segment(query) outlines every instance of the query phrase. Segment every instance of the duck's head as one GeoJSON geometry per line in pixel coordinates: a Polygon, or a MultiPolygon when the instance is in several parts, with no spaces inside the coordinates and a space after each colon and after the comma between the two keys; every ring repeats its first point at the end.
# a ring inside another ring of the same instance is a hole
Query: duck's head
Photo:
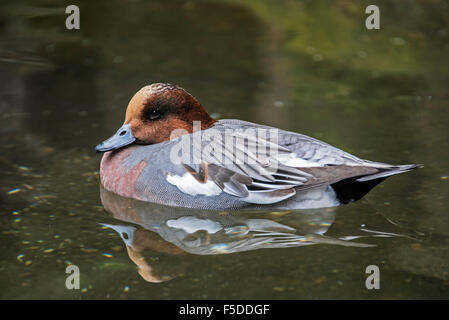
{"type": "Polygon", "coordinates": [[[178,135],[172,132],[180,132],[189,133],[193,132],[193,121],[200,121],[202,130],[206,129],[212,126],[215,122],[196,99],[185,90],[177,86],[169,84],[157,83],[144,87],[135,94],[128,104],[124,123],[113,136],[96,146],[96,152],[104,152],[120,148],[134,143],[141,144],[153,144],[165,141],[178,135]]]}

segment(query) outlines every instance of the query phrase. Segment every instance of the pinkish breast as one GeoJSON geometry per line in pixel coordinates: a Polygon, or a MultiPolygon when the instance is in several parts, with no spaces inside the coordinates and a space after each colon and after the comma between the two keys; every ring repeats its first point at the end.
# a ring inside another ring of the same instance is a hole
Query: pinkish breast
{"type": "Polygon", "coordinates": [[[134,166],[132,167],[127,167],[123,165],[123,162],[135,149],[134,145],[120,150],[107,152],[103,155],[100,166],[100,174],[101,184],[105,189],[125,197],[140,199],[140,198],[136,190],[136,184],[140,175],[146,166],[146,162],[143,160],[134,166]]]}

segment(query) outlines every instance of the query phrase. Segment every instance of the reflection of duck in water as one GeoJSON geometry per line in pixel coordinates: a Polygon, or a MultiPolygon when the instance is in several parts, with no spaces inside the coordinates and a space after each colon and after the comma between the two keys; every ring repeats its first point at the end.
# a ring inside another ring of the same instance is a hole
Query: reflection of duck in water
{"type": "Polygon", "coordinates": [[[124,242],[130,259],[138,266],[138,272],[144,280],[154,283],[164,282],[172,279],[183,273],[188,262],[185,258],[186,253],[174,245],[163,240],[156,234],[145,229],[132,226],[104,224],[103,225],[116,231],[120,236],[124,242]]]}
{"type": "Polygon", "coordinates": [[[187,254],[202,255],[225,254],[267,248],[278,248],[295,247],[322,243],[346,246],[361,247],[370,247],[374,245],[354,242],[352,240],[362,237],[373,236],[394,236],[398,234],[368,230],[365,226],[366,232],[359,227],[350,234],[346,233],[335,237],[325,235],[334,222],[336,210],[335,208],[309,210],[298,212],[232,212],[204,211],[181,208],[162,206],[122,197],[101,188],[101,199],[104,206],[116,219],[139,226],[104,224],[119,233],[126,246],[130,258],[139,268],[139,272],[146,281],[157,282],[169,280],[183,273],[192,256],[187,254]],[[151,258],[155,253],[161,257],[157,259],[151,258]]]}

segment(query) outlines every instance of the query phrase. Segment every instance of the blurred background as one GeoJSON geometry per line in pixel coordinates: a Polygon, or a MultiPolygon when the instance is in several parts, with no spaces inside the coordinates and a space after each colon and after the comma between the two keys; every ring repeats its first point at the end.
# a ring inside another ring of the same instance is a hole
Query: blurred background
{"type": "Polygon", "coordinates": [[[179,1],[137,0],[117,1],[2,0],[0,7],[0,244],[0,299],[90,299],[94,298],[197,299],[412,298],[449,298],[449,125],[449,0],[375,1],[380,9],[380,30],[367,30],[365,9],[373,1],[278,0],[245,1],[241,0],[179,1]],[[197,256],[185,254],[188,264],[176,279],[159,283],[149,283],[139,275],[121,238],[113,230],[103,229],[99,223],[118,223],[104,209],[100,197],[98,172],[101,156],[94,153],[94,146],[111,135],[123,122],[126,105],[134,93],[143,86],[156,82],[168,82],[180,85],[196,97],[215,118],[234,118],[271,125],[313,136],[362,158],[398,164],[422,163],[426,168],[389,179],[370,193],[362,202],[338,208],[334,226],[339,224],[343,234],[352,233],[345,226],[361,225],[374,216],[382,216],[375,223],[379,231],[394,225],[397,233],[419,234],[418,239],[406,237],[369,239],[376,248],[356,248],[324,244],[304,247],[256,250],[225,255],[197,256]],[[64,268],[73,262],[81,269],[81,290],[66,290],[64,268]],[[378,264],[381,271],[381,290],[365,289],[365,266],[378,264]],[[67,30],[65,8],[72,3],[80,8],[80,30],[67,30]]]}

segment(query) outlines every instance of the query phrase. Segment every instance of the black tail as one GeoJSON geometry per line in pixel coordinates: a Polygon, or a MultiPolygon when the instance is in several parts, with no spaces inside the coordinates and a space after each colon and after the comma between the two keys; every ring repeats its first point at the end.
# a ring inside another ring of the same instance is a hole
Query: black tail
{"type": "Polygon", "coordinates": [[[410,164],[412,165],[405,165],[393,166],[389,168],[379,168],[379,172],[374,174],[362,176],[353,177],[342,180],[331,185],[336,193],[338,198],[341,203],[346,204],[360,199],[364,196],[372,189],[381,182],[390,176],[393,175],[409,171],[423,166],[421,165],[410,164]]]}

